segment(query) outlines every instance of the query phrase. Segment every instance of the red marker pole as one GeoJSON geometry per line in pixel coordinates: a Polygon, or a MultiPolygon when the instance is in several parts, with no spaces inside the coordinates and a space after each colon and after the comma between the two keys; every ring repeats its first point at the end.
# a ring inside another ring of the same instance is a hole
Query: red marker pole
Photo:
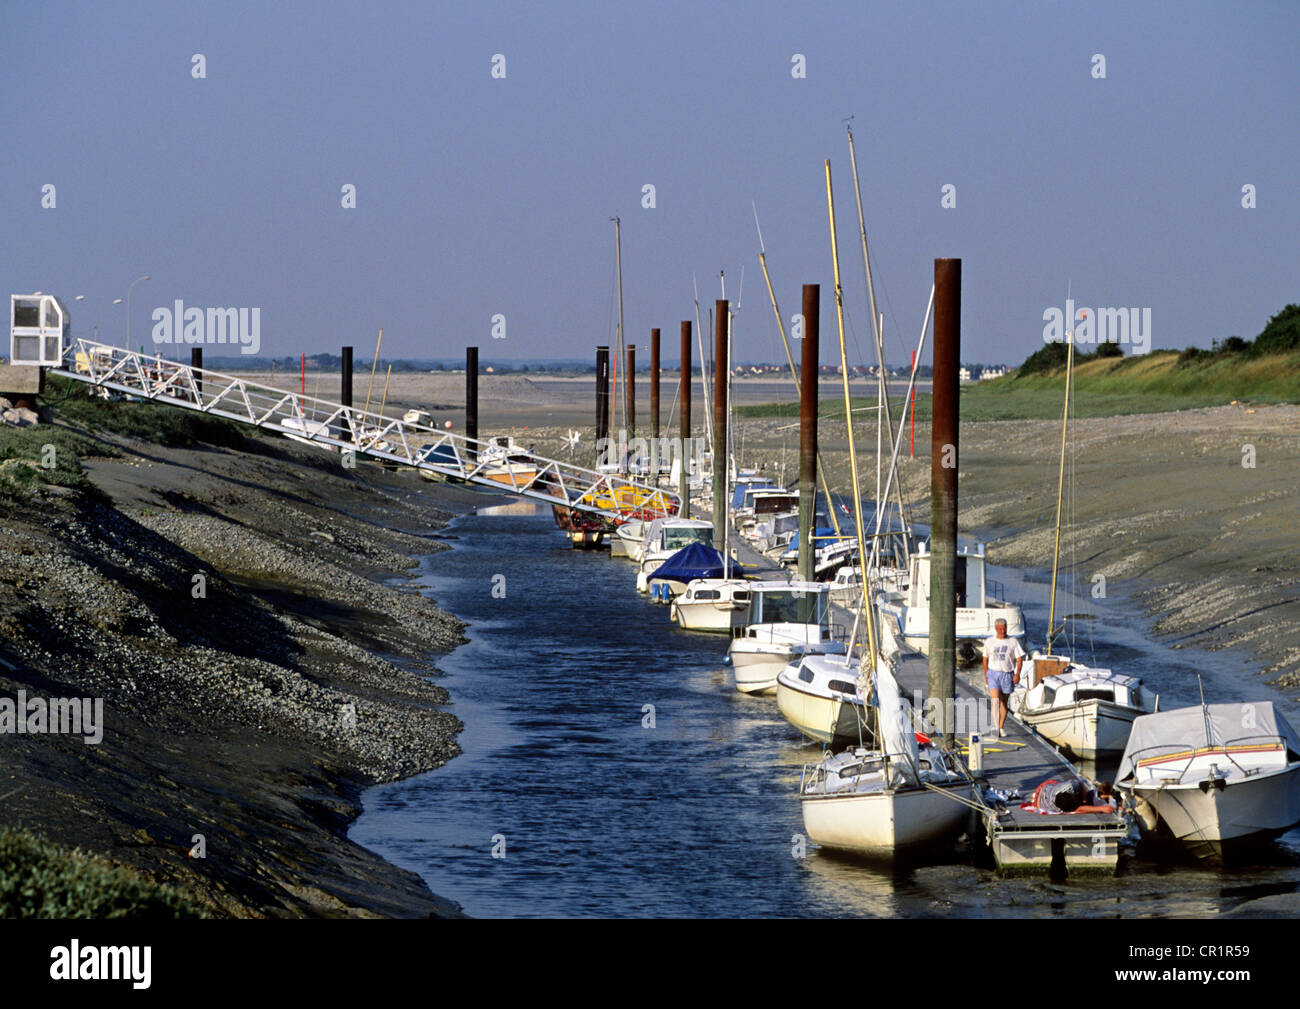
{"type": "Polygon", "coordinates": [[[300,405],[305,411],[305,352],[303,352],[301,358],[301,387],[302,399],[300,405]]]}

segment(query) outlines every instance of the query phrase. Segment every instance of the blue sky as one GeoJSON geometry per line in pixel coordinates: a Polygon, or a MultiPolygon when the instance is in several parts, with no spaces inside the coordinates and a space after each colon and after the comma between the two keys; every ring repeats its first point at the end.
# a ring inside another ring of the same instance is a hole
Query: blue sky
{"type": "Polygon", "coordinates": [[[489,358],[586,357],[612,337],[613,214],[622,216],[627,339],[642,346],[658,325],[675,360],[679,320],[693,318],[692,273],[707,310],[725,269],[733,302],[744,266],[744,292],[734,334],[738,359],[777,360],[780,350],[758,263],[751,200],[756,202],[784,316],[797,311],[801,283],[823,284],[823,360],[836,357],[822,159],[832,159],[851,340],[865,350],[870,330],[843,120],[853,120],[888,353],[904,361],[919,331],[936,255],[963,258],[963,360],[1017,362],[1042,344],[1043,311],[1064,305],[1067,281],[1079,306],[1151,307],[1154,347],[1201,345],[1232,333],[1252,338],[1279,307],[1299,299],[1300,4],[761,4],[288,4],[7,4],[0,50],[0,118],[9,147],[0,170],[0,273],[11,290],[87,295],[74,309],[74,333],[87,336],[102,309],[102,333],[119,343],[127,327],[124,306],[104,307],[145,272],[132,297],[133,343],[148,342],[151,310],[166,305],[260,307],[262,354],[334,352],[346,342],[367,358],[382,324],[385,356],[453,357],[475,342],[489,358]],[[356,210],[340,207],[342,185],[357,186],[356,210]],[[940,207],[941,186],[956,186],[957,208],[940,207]],[[492,316],[506,316],[506,339],[491,339],[492,316]],[[206,57],[206,79],[191,77],[193,54],[206,57]],[[1256,209],[1241,207],[1244,184],[1256,186],[1256,209]],[[56,208],[41,208],[44,185],[56,186],[56,208]],[[793,54],[806,57],[806,78],[792,77],[793,54]],[[496,53],[506,56],[505,79],[490,75],[496,53]],[[656,186],[654,209],[641,207],[644,184],[656,186]],[[1091,76],[1096,53],[1106,57],[1106,79],[1091,76]]]}

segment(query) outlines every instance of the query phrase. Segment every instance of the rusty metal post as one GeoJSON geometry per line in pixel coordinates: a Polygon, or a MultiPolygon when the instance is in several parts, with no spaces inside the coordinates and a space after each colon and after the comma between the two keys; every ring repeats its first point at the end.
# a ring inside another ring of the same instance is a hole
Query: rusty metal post
{"type": "Polygon", "coordinates": [[[353,406],[353,346],[343,346],[341,357],[341,386],[340,401],[343,406],[349,407],[353,406]]]}
{"type": "Polygon", "coordinates": [[[659,478],[660,399],[660,329],[654,327],[651,331],[650,360],[650,423],[651,431],[649,484],[657,487],[659,478]]]}
{"type": "Polygon", "coordinates": [[[723,298],[715,302],[714,393],[713,411],[712,490],[712,511],[715,545],[721,547],[724,537],[724,524],[727,520],[726,487],[729,461],[727,399],[729,369],[728,352],[729,302],[723,298]]]}
{"type": "Polygon", "coordinates": [[[955,695],[956,662],[955,645],[958,487],[961,259],[934,259],[935,290],[933,364],[931,468],[931,510],[929,644],[929,696],[940,704],[944,745],[953,746],[952,699],[955,695]]]}
{"type": "Polygon", "coordinates": [[[466,389],[465,428],[466,438],[478,440],[478,347],[466,347],[466,389]]]}
{"type": "Polygon", "coordinates": [[[626,351],[625,399],[626,403],[627,435],[629,442],[635,437],[636,429],[635,406],[635,345],[628,344],[626,351]]]}
{"type": "MultiPolygon", "coordinates": [[[[201,373],[203,366],[202,347],[191,347],[191,368],[198,369],[201,373]]],[[[202,393],[202,378],[200,373],[193,376],[200,398],[202,393]]]]}
{"type": "MultiPolygon", "coordinates": [[[[803,332],[800,383],[800,479],[798,569],[800,580],[813,581],[815,576],[815,551],[813,539],[814,532],[817,471],[818,382],[820,285],[804,284],[802,291],[803,332]]],[[[833,507],[828,500],[827,507],[833,507]]]]}
{"type": "Polygon", "coordinates": [[[598,460],[604,457],[609,430],[610,361],[608,346],[597,346],[596,351],[596,445],[598,460]]]}
{"type": "Polygon", "coordinates": [[[681,511],[679,517],[690,518],[690,464],[692,444],[691,387],[693,366],[692,349],[692,322],[684,320],[681,324],[681,363],[680,394],[679,451],[681,511]]]}

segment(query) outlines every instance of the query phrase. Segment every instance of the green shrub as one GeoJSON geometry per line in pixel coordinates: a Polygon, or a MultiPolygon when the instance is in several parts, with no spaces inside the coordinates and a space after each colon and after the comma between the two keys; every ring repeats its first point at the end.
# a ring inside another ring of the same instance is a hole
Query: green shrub
{"type": "Polygon", "coordinates": [[[1124,358],[1124,352],[1121,346],[1117,343],[1106,342],[1098,345],[1096,350],[1092,356],[1096,358],[1124,358]]]}
{"type": "Polygon", "coordinates": [[[1253,353],[1257,355],[1275,354],[1300,349],[1300,304],[1289,304],[1274,316],[1270,320],[1253,344],[1253,353]]]}
{"type": "Polygon", "coordinates": [[[180,918],[205,917],[203,910],[180,891],[153,883],[133,872],[76,849],[63,848],[38,835],[17,828],[0,828],[0,918],[180,918]]]}
{"type": "Polygon", "coordinates": [[[28,496],[41,485],[53,485],[71,488],[99,498],[103,495],[87,478],[80,462],[85,457],[116,457],[121,454],[114,448],[62,427],[42,424],[23,428],[0,426],[0,496],[28,496]]]}

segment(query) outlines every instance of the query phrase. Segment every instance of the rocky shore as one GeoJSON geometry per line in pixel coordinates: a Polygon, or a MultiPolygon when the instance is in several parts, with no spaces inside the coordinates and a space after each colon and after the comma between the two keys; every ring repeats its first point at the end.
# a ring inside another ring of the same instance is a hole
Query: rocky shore
{"type": "Polygon", "coordinates": [[[76,734],[1,734],[0,819],[131,868],[151,880],[178,888],[217,916],[450,916],[459,909],[429,893],[421,880],[347,840],[362,788],[438,767],[459,752],[455,738],[460,728],[429,659],[463,641],[460,623],[405,583],[417,556],[438,548],[429,537],[470,500],[466,493],[363,462],[349,471],[339,456],[273,436],[244,437],[238,447],[171,447],[83,430],[115,458],[80,458],[98,494],[48,484],[3,497],[0,510],[0,697],[103,698],[103,740],[95,745],[76,734]]]}

